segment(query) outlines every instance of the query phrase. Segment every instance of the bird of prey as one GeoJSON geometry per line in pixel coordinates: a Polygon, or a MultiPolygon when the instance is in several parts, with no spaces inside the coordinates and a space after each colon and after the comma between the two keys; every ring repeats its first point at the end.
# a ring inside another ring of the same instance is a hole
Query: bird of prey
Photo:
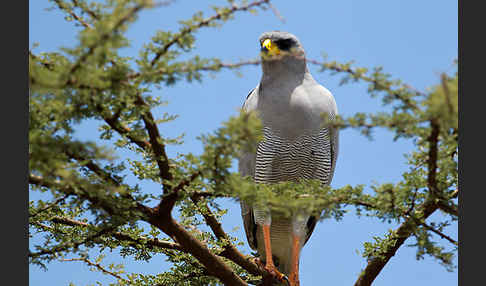
{"type": "MultiPolygon", "coordinates": [[[[263,140],[259,142],[255,153],[244,152],[239,159],[239,171],[242,176],[251,176],[255,182],[269,184],[281,182],[298,182],[304,179],[317,179],[324,185],[330,184],[334,172],[338,151],[338,130],[332,126],[323,124],[322,113],[331,120],[337,115],[337,107],[333,96],[330,91],[314,80],[307,67],[304,50],[298,38],[291,33],[279,31],[264,32],[259,38],[262,60],[262,77],[259,84],[248,94],[242,109],[247,112],[256,112],[263,125],[263,140]]],[[[241,211],[248,243],[252,249],[257,250],[266,270],[283,283],[286,282],[292,286],[299,286],[299,263],[300,251],[312,234],[317,221],[316,214],[304,209],[287,217],[278,216],[269,209],[255,206],[241,201],[241,211]]]]}

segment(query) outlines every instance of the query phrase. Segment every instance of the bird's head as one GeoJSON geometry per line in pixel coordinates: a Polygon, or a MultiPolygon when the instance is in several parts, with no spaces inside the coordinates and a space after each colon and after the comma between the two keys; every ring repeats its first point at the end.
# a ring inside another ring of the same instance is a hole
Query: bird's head
{"type": "Polygon", "coordinates": [[[269,32],[265,32],[259,37],[259,41],[261,49],[261,55],[263,60],[279,60],[290,56],[299,58],[299,57],[303,59],[304,55],[304,50],[300,42],[296,36],[290,33],[281,31],[273,31],[269,32]]]}

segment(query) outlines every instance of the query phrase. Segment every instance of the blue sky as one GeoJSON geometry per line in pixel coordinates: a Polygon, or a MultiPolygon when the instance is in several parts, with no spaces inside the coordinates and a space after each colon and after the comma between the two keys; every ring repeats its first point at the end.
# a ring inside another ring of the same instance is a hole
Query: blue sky
{"type": "MultiPolygon", "coordinates": [[[[329,60],[345,61],[354,60],[358,66],[370,67],[382,66],[386,72],[421,90],[437,83],[441,72],[454,71],[453,61],[457,56],[458,39],[457,0],[362,1],[341,0],[337,1],[272,1],[286,21],[282,23],[271,10],[261,11],[256,15],[241,13],[220,28],[203,29],[198,32],[195,53],[205,57],[218,57],[227,63],[256,58],[259,50],[257,39],[262,32],[272,30],[286,30],[298,36],[309,58],[321,60],[321,53],[327,54],[329,60]]],[[[215,130],[232,115],[236,115],[248,92],[259,82],[261,71],[259,65],[241,68],[242,78],[230,71],[224,71],[204,78],[202,83],[180,83],[170,88],[154,89],[153,93],[169,101],[169,106],[154,111],[156,115],[168,112],[181,115],[176,121],[160,126],[160,131],[167,136],[175,136],[185,132],[185,144],[181,146],[170,146],[167,151],[171,156],[186,152],[201,153],[202,147],[196,136],[215,130]]],[[[363,242],[372,240],[372,236],[382,236],[389,228],[396,228],[395,224],[384,224],[376,220],[356,217],[349,213],[342,221],[326,220],[319,223],[301,256],[301,285],[352,285],[366,262],[355,250],[363,251],[363,242]]],[[[380,130],[374,133],[374,140],[370,141],[350,129],[340,133],[340,151],[332,186],[395,182],[401,179],[401,173],[407,170],[404,154],[412,149],[411,142],[404,140],[393,141],[392,133],[380,130]]],[[[373,285],[381,286],[392,285],[458,285],[457,271],[449,273],[432,258],[416,261],[414,248],[402,247],[383,270],[373,285]]],[[[138,21],[131,26],[127,34],[133,45],[122,50],[122,54],[136,57],[143,44],[148,42],[158,29],[178,29],[177,21],[189,18],[194,12],[201,10],[210,15],[209,5],[224,5],[226,1],[197,1],[179,0],[170,6],[142,12],[138,21]]],[[[70,47],[76,44],[76,33],[79,29],[64,20],[60,12],[43,10],[53,5],[45,0],[30,0],[29,5],[29,44],[40,43],[34,52],[53,51],[63,46],[70,47]]],[[[380,111],[384,109],[378,99],[370,99],[363,84],[339,86],[340,77],[318,72],[316,66],[309,66],[314,78],[328,88],[334,95],[341,115],[346,116],[358,112],[380,111]]],[[[106,284],[113,279],[89,271],[87,266],[75,262],[54,263],[50,265],[48,273],[34,266],[30,267],[30,285],[68,285],[71,281],[78,285],[87,285],[99,280],[106,284]]],[[[237,203],[223,200],[221,205],[230,209],[223,223],[225,230],[230,231],[236,226],[241,228],[232,233],[246,242],[237,203]]],[[[154,273],[166,270],[168,266],[160,255],[148,263],[128,261],[126,265],[128,271],[154,273]]],[[[94,122],[88,122],[80,126],[78,137],[83,140],[96,140],[97,136],[94,122]]],[[[158,193],[160,188],[154,184],[143,183],[144,191],[158,193]]],[[[120,257],[110,253],[105,261],[120,262],[120,257]]],[[[448,230],[453,237],[457,237],[457,224],[448,230]]]]}

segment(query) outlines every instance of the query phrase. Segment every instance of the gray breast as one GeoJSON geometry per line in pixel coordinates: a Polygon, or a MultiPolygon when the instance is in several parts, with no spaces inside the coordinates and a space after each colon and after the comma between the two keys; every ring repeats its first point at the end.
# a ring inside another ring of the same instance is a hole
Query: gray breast
{"type": "Polygon", "coordinates": [[[286,138],[281,134],[268,127],[264,127],[264,140],[258,144],[255,169],[255,181],[259,183],[275,183],[283,181],[292,181],[296,182],[300,179],[318,179],[324,184],[328,184],[330,179],[332,154],[328,129],[326,128],[320,130],[304,132],[298,137],[291,139],[286,138]]]}

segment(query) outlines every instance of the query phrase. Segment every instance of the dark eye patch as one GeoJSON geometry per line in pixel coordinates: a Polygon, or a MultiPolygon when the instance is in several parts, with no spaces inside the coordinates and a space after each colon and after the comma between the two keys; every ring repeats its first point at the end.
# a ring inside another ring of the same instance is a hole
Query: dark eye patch
{"type": "Polygon", "coordinates": [[[295,45],[295,42],[291,39],[278,39],[280,40],[276,40],[275,42],[280,50],[290,50],[291,47],[295,45]]]}

